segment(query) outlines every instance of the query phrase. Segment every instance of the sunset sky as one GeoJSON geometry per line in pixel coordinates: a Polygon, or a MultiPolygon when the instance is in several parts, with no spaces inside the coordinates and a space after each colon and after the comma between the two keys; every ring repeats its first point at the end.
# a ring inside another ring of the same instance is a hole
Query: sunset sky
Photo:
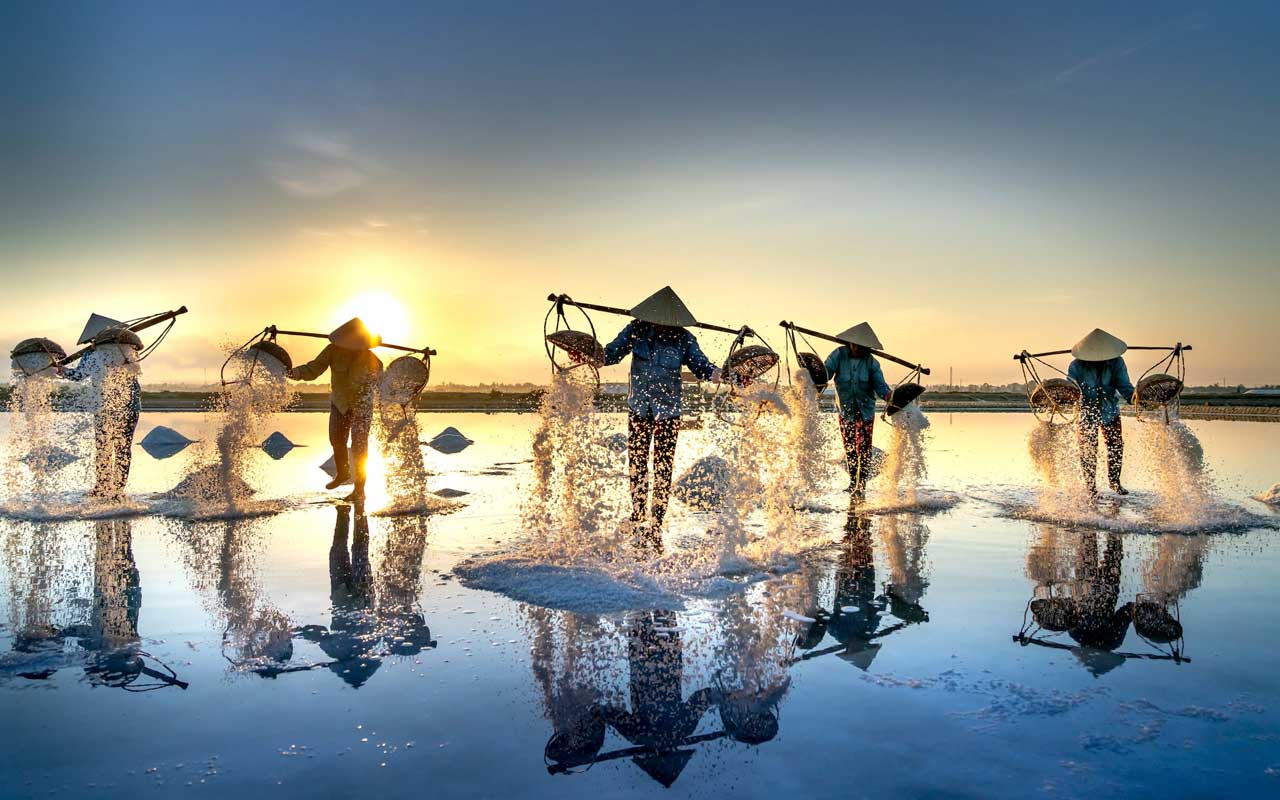
{"type": "MultiPolygon", "coordinates": [[[[1192,342],[1191,383],[1280,381],[1280,4],[1200,3],[671,3],[651,2],[194,4],[38,3],[7,11],[0,39],[0,268],[6,281],[0,340],[46,335],[70,348],[90,311],[126,318],[185,304],[191,309],[146,368],[146,381],[198,381],[216,376],[222,341],[242,341],[265,325],[329,330],[359,296],[386,309],[385,332],[440,349],[435,382],[545,381],[541,326],[549,291],[624,307],[671,283],[703,321],[757,326],[780,348],[779,319],[835,332],[868,319],[888,350],[970,382],[1019,380],[1014,351],[1065,347],[1098,325],[1137,345],[1192,342]]],[[[712,359],[723,358],[727,337],[699,334],[712,359]]],[[[285,342],[295,357],[311,357],[315,343],[285,342]]],[[[596,318],[609,337],[622,320],[596,318]]]]}

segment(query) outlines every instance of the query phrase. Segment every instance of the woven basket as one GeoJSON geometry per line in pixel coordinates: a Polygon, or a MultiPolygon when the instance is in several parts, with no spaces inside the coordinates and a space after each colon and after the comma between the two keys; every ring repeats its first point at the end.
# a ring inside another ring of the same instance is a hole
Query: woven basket
{"type": "Polygon", "coordinates": [[[1141,379],[1136,387],[1135,400],[1136,404],[1147,407],[1158,407],[1166,405],[1175,400],[1181,394],[1183,387],[1183,382],[1176,377],[1166,374],[1152,374],[1141,379]]]}
{"type": "Polygon", "coordinates": [[[725,365],[725,371],[731,372],[740,378],[747,380],[755,380],[770,371],[777,364],[779,359],[778,354],[766,347],[759,345],[748,345],[740,348],[730,355],[725,365]]]}
{"type": "Polygon", "coordinates": [[[565,329],[546,335],[546,340],[556,347],[578,358],[582,362],[598,368],[603,365],[605,355],[603,346],[590,334],[585,332],[565,329]]]}
{"type": "Polygon", "coordinates": [[[1038,410],[1050,410],[1054,408],[1071,407],[1079,404],[1082,398],[1081,390],[1075,383],[1063,378],[1051,378],[1037,385],[1030,395],[1030,404],[1038,410]]]}

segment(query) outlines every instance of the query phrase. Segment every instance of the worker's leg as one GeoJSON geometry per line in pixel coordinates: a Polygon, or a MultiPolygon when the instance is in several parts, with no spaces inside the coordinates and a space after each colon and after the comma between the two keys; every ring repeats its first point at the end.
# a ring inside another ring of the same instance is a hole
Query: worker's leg
{"type": "Polygon", "coordinates": [[[1099,424],[1096,418],[1082,416],[1078,426],[1078,442],[1083,480],[1086,489],[1090,495],[1097,495],[1096,482],[1097,454],[1099,431],[1099,424]]]}
{"type": "Polygon", "coordinates": [[[352,499],[363,499],[367,474],[368,444],[372,420],[372,407],[353,409],[350,437],[351,443],[351,453],[354,488],[352,499]]]}
{"type": "Polygon", "coordinates": [[[1105,441],[1107,458],[1107,468],[1109,484],[1113,491],[1127,493],[1122,487],[1121,478],[1124,448],[1121,421],[1117,419],[1100,427],[1105,441]]]}
{"type": "Polygon", "coordinates": [[[111,477],[114,468],[112,455],[114,449],[111,445],[111,431],[105,414],[100,412],[95,420],[94,483],[91,496],[95,498],[102,499],[109,497],[111,493],[111,488],[114,483],[111,477]]]}
{"type": "Polygon", "coordinates": [[[348,441],[350,436],[352,423],[352,416],[350,412],[344,414],[335,406],[331,406],[329,421],[329,440],[332,448],[335,465],[335,478],[325,487],[329,489],[336,488],[344,483],[350,475],[350,468],[348,454],[348,441]]]}
{"type": "Polygon", "coordinates": [[[633,414],[629,416],[628,435],[628,462],[632,508],[631,521],[638,523],[644,521],[646,514],[646,505],[648,494],[648,469],[649,455],[654,429],[654,420],[633,414]]]}
{"type": "Polygon", "coordinates": [[[852,490],[856,482],[857,468],[857,453],[855,440],[856,434],[856,420],[839,416],[839,428],[846,460],[846,465],[850,478],[850,489],[852,490]]]}
{"type": "Polygon", "coordinates": [[[874,417],[869,419],[853,421],[853,442],[855,470],[855,494],[863,494],[869,470],[871,466],[872,450],[872,437],[874,425],[874,417]]]}
{"type": "Polygon", "coordinates": [[[676,418],[654,422],[653,451],[653,495],[652,510],[655,526],[660,526],[666,513],[673,475],[674,461],[680,426],[680,420],[676,418]]]}
{"type": "Polygon", "coordinates": [[[122,496],[130,474],[132,453],[132,444],[139,418],[139,409],[131,406],[125,410],[113,438],[115,465],[113,475],[115,479],[114,491],[117,496],[122,496]]]}

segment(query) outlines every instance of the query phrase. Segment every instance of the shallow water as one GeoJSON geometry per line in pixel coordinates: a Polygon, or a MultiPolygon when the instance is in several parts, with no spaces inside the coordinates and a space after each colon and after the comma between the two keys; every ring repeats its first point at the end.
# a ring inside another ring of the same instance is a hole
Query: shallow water
{"type": "MultiPolygon", "coordinates": [[[[1273,643],[1280,632],[1280,515],[1252,498],[1280,480],[1280,424],[1190,421],[1213,479],[1214,505],[1200,519],[1213,533],[1159,522],[1163,475],[1142,475],[1139,422],[1127,420],[1129,498],[1059,525],[1037,505],[1039,477],[1028,453],[1029,414],[930,414],[927,470],[914,511],[872,483],[866,516],[845,513],[838,467],[794,516],[814,545],[749,570],[690,579],[679,554],[714,545],[715,512],[691,512],[673,501],[664,556],[613,570],[547,576],[532,567],[493,584],[555,609],[465,586],[453,569],[477,556],[501,554],[525,543],[535,415],[430,414],[417,417],[424,440],[453,425],[476,443],[455,456],[424,449],[431,490],[457,490],[456,508],[425,516],[376,514],[397,502],[374,459],[367,516],[327,503],[319,465],[328,457],[324,414],[278,414],[267,427],[303,445],[277,460],[252,450],[246,474],[278,513],[238,519],[167,517],[153,494],[172,488],[200,458],[196,447],[159,461],[135,449],[130,512],[104,520],[0,520],[0,714],[7,728],[0,766],[5,796],[138,797],[260,795],[267,785],[274,796],[437,796],[804,795],[1090,796],[1119,791],[1184,795],[1272,794],[1280,779],[1280,678],[1273,643]],[[1032,598],[1067,595],[1104,612],[1152,597],[1178,613],[1181,642],[1149,644],[1126,618],[1121,641],[1083,648],[1068,633],[1022,632],[1032,598]],[[604,613],[574,613],[583,598],[612,602],[604,613]]],[[[197,414],[144,414],[137,438],[161,423],[199,440],[216,435],[217,425],[197,414]]],[[[682,432],[676,475],[715,450],[710,430],[682,432]]],[[[604,416],[604,434],[623,430],[623,416],[604,416]]],[[[889,450],[891,430],[879,424],[875,444],[889,450]]],[[[838,459],[833,426],[823,459],[838,459]]],[[[74,497],[78,463],[63,468],[74,497]]],[[[6,486],[5,508],[23,506],[6,486]]]]}

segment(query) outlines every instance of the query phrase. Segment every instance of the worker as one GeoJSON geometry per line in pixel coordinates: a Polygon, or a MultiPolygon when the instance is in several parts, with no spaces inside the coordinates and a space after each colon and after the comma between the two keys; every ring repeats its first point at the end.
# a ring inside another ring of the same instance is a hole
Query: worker
{"type": "Polygon", "coordinates": [[[716,380],[721,372],[704,355],[695,337],[686,329],[696,324],[696,319],[669,285],[629,310],[633,319],[605,349],[603,365],[618,364],[626,355],[631,354],[628,437],[628,459],[633,522],[640,526],[645,522],[647,504],[652,517],[652,526],[647,533],[650,539],[658,538],[667,507],[682,410],[682,366],[686,366],[701,380],[716,380]],[[652,503],[649,504],[649,473],[652,472],[652,503]]]}
{"type": "Polygon", "coordinates": [[[286,374],[291,379],[309,381],[317,379],[328,369],[331,374],[329,437],[333,452],[335,475],[325,488],[334,489],[353,479],[354,489],[345,499],[357,502],[364,501],[367,466],[368,441],[372,420],[375,388],[382,370],[382,363],[371,350],[382,342],[380,337],[371,333],[359,318],[353,318],[329,334],[330,342],[312,361],[289,370],[286,374]]]}
{"type": "Polygon", "coordinates": [[[1110,487],[1116,494],[1127,495],[1128,491],[1120,484],[1124,449],[1118,398],[1132,403],[1135,391],[1122,356],[1127,349],[1126,343],[1101,329],[1095,329],[1072,347],[1071,352],[1074,358],[1068,369],[1068,377],[1080,386],[1082,397],[1078,424],[1079,446],[1085,488],[1091,497],[1097,497],[1096,475],[1099,431],[1105,440],[1107,459],[1107,474],[1110,487]]]}
{"type": "Polygon", "coordinates": [[[80,408],[94,415],[95,439],[94,464],[94,484],[89,496],[92,500],[102,503],[118,502],[123,498],[131,467],[132,444],[141,411],[140,367],[138,357],[143,345],[138,335],[122,323],[94,313],[87,323],[78,343],[90,345],[75,369],[59,369],[59,375],[70,380],[86,383],[87,389],[80,408]]]}
{"type": "Polygon", "coordinates": [[[876,398],[889,399],[891,391],[885,380],[879,363],[870,351],[884,349],[869,323],[863,322],[839,334],[839,338],[848,343],[833,351],[825,360],[825,367],[835,383],[839,409],[839,424],[850,480],[848,491],[854,500],[861,501],[865,494],[865,482],[871,472],[872,444],[876,398]]]}

